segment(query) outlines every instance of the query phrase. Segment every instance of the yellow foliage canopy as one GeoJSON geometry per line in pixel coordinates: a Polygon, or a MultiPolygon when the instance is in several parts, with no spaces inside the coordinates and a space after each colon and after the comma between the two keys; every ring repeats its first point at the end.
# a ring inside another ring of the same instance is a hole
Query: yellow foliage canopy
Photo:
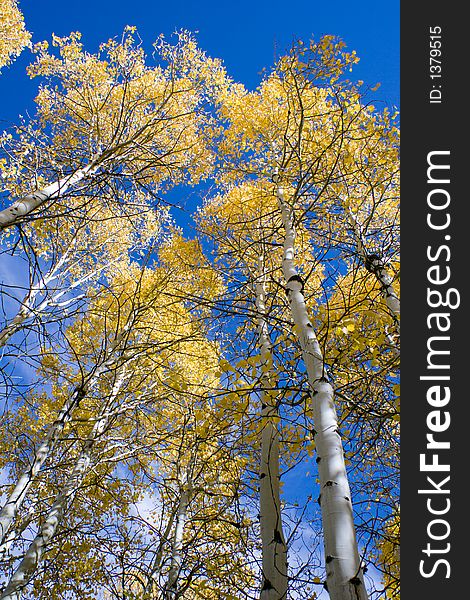
{"type": "Polygon", "coordinates": [[[16,0],[0,0],[0,70],[12,62],[30,42],[31,35],[25,28],[24,18],[18,7],[16,0]]]}

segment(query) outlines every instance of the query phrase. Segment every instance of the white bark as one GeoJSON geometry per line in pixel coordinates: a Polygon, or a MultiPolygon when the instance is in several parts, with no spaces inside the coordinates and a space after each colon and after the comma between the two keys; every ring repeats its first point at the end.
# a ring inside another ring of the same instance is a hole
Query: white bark
{"type": "MultiPolygon", "coordinates": [[[[91,158],[89,164],[82,168],[39,190],[33,192],[17,200],[10,206],[0,212],[0,231],[22,222],[26,217],[49,201],[59,198],[69,189],[87,177],[95,174],[100,166],[110,159],[119,157],[123,164],[132,157],[133,151],[145,149],[146,145],[151,144],[147,151],[155,155],[155,150],[151,145],[154,126],[159,125],[165,120],[164,111],[164,106],[173,95],[174,91],[171,84],[168,89],[168,95],[162,100],[158,109],[151,114],[148,121],[143,123],[127,140],[123,131],[116,131],[113,142],[117,139],[124,138],[121,142],[112,144],[106,149],[101,151],[91,158]]],[[[155,157],[155,166],[161,165],[161,155],[155,157]]],[[[170,147],[165,154],[173,154],[175,150],[170,147]]],[[[185,112],[179,116],[184,117],[185,112]]]]}
{"type": "Polygon", "coordinates": [[[31,313],[31,304],[34,299],[35,294],[33,292],[27,295],[23,300],[20,308],[15,316],[10,321],[0,332],[0,347],[3,347],[14,334],[21,329],[23,324],[31,313]]]}
{"type": "Polygon", "coordinates": [[[92,162],[83,168],[78,170],[39,190],[37,190],[15,201],[11,206],[6,208],[0,212],[0,231],[21,222],[24,218],[47,202],[60,197],[70,188],[81,181],[87,176],[94,173],[98,167],[92,162]]]}
{"type": "Polygon", "coordinates": [[[149,571],[147,575],[147,582],[143,591],[143,597],[145,600],[153,598],[153,593],[157,580],[158,574],[159,576],[163,557],[163,552],[165,545],[169,540],[171,532],[176,517],[177,511],[173,510],[169,518],[164,532],[161,539],[158,549],[152,562],[149,568],[149,571]]]}
{"type": "Polygon", "coordinates": [[[178,589],[178,581],[182,566],[183,537],[187,518],[187,511],[189,503],[189,499],[190,487],[187,481],[183,481],[180,487],[180,496],[176,520],[176,524],[173,538],[171,563],[164,595],[165,600],[176,600],[178,589]]]}
{"type": "Polygon", "coordinates": [[[381,287],[385,302],[394,317],[399,321],[400,311],[400,301],[393,287],[393,280],[387,271],[385,261],[380,257],[376,255],[369,255],[366,248],[365,239],[360,224],[350,208],[347,208],[348,217],[356,240],[358,254],[366,269],[375,276],[381,287]]]}
{"type": "Polygon", "coordinates": [[[18,525],[5,536],[5,540],[0,546],[0,562],[5,560],[8,556],[10,548],[14,541],[18,539],[33,520],[35,512],[36,506],[36,502],[29,507],[27,514],[18,525]]]}
{"type": "MultiPolygon", "coordinates": [[[[288,583],[287,572],[287,548],[282,526],[280,495],[279,454],[278,410],[276,404],[266,393],[262,391],[262,410],[261,414],[263,425],[261,444],[260,486],[260,523],[262,546],[262,560],[263,582],[260,596],[260,600],[285,600],[287,596],[288,583]]],[[[263,257],[260,257],[259,274],[256,283],[256,303],[258,316],[259,343],[261,351],[261,368],[269,364],[271,353],[271,346],[266,318],[264,271],[263,266],[263,257]]],[[[261,380],[263,387],[270,388],[270,378],[268,374],[263,373],[261,380]]]]}
{"type": "Polygon", "coordinates": [[[102,409],[94,426],[79,455],[72,471],[62,490],[57,495],[52,506],[33,541],[28,548],[22,560],[16,569],[2,594],[0,600],[20,600],[24,590],[31,580],[41,560],[47,545],[54,536],[64,517],[67,505],[72,501],[86,476],[91,462],[93,446],[108,426],[110,418],[109,408],[114,401],[125,379],[124,371],[118,377],[114,385],[109,399],[102,409]]]}
{"type": "MultiPolygon", "coordinates": [[[[303,282],[295,266],[295,241],[294,212],[285,197],[284,191],[278,183],[276,191],[285,232],[283,262],[283,272],[292,316],[300,343],[311,392],[314,423],[316,433],[315,438],[321,493],[319,500],[321,505],[327,578],[326,587],[332,600],[367,600],[367,593],[364,584],[354,525],[350,490],[345,465],[335,406],[333,389],[328,379],[320,346],[308,314],[303,293],[303,282]]],[[[274,181],[278,181],[277,174],[274,181]]]]}
{"type": "MultiPolygon", "coordinates": [[[[158,112],[145,123],[127,139],[110,147],[93,157],[88,165],[39,190],[33,192],[17,200],[10,206],[0,212],[0,231],[22,222],[26,217],[49,201],[59,198],[69,189],[87,177],[95,174],[100,166],[111,158],[119,156],[124,163],[135,148],[140,148],[152,139],[152,126],[161,121],[163,115],[158,112]]],[[[169,97],[161,104],[161,109],[172,93],[171,91],[169,97]]],[[[155,163],[158,164],[158,158],[155,163]]]]}
{"type": "Polygon", "coordinates": [[[35,453],[33,460],[30,466],[20,477],[17,483],[0,512],[0,544],[4,542],[9,529],[18,512],[31,485],[58,441],[66,424],[71,418],[74,411],[90,389],[94,387],[102,373],[116,362],[117,358],[112,351],[121,342],[122,334],[117,339],[111,350],[109,358],[96,369],[90,379],[75,389],[72,395],[67,400],[60,411],[57,418],[51,426],[45,438],[35,453]]]}
{"type": "Polygon", "coordinates": [[[75,389],[73,393],[63,406],[57,418],[50,428],[47,435],[35,453],[34,458],[30,466],[20,477],[15,487],[6,501],[0,512],[0,544],[5,541],[8,531],[22,504],[30,486],[36,477],[50,453],[52,452],[63,430],[65,425],[69,420],[73,411],[84,396],[84,391],[81,387],[75,389]]]}

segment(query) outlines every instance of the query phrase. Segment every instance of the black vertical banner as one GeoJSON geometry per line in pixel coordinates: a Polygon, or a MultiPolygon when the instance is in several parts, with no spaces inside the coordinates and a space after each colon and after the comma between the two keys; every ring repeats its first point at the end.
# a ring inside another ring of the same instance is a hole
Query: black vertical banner
{"type": "Polygon", "coordinates": [[[469,386],[463,382],[470,377],[468,297],[466,280],[470,277],[470,186],[464,184],[464,176],[470,177],[470,168],[464,164],[470,153],[465,147],[470,126],[466,114],[468,77],[465,20],[461,7],[456,2],[403,2],[401,7],[401,151],[402,345],[401,363],[402,367],[401,521],[401,566],[402,600],[460,598],[468,595],[463,575],[470,574],[465,543],[470,533],[467,511],[470,506],[469,463],[470,428],[467,433],[467,407],[470,402],[469,386]]]}

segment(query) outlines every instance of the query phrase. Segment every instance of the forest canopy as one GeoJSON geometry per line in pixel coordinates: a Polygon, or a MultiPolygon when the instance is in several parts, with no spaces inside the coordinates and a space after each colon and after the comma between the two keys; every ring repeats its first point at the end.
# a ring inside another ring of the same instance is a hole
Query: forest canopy
{"type": "Polygon", "coordinates": [[[353,79],[358,56],[333,34],[296,42],[266,70],[258,89],[250,90],[229,75],[221,58],[211,58],[188,30],[157,38],[150,56],[132,25],[91,52],[77,33],[33,43],[15,0],[1,0],[0,68],[6,68],[27,45],[34,54],[27,76],[38,82],[34,113],[5,128],[0,135],[0,258],[5,276],[1,284],[0,600],[38,599],[183,600],[357,600],[399,598],[399,272],[399,116],[370,104],[368,84],[353,79]]]}

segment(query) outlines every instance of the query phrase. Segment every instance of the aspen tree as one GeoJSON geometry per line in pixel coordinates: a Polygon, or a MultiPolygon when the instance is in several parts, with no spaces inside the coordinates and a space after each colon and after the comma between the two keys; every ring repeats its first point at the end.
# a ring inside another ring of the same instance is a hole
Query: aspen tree
{"type": "Polygon", "coordinates": [[[192,484],[190,480],[184,479],[180,482],[179,489],[179,497],[173,538],[171,548],[171,561],[167,580],[164,591],[165,600],[174,600],[178,594],[178,579],[182,566],[183,558],[182,554],[183,550],[183,538],[187,515],[189,500],[189,496],[192,484]]]}
{"type": "Polygon", "coordinates": [[[165,383],[171,398],[175,399],[175,403],[169,403],[165,412],[172,417],[175,430],[167,442],[165,454],[160,457],[158,470],[161,478],[158,491],[159,501],[167,508],[168,518],[163,535],[148,574],[148,582],[145,592],[150,598],[154,594],[170,599],[186,596],[196,598],[213,597],[230,598],[233,593],[230,581],[238,582],[238,586],[249,578],[249,572],[239,548],[243,540],[242,525],[234,512],[234,500],[239,483],[239,472],[242,464],[225,445],[230,416],[226,407],[212,403],[206,395],[216,383],[215,373],[207,366],[219,367],[214,347],[202,342],[200,346],[194,344],[191,354],[175,361],[165,383]]]}
{"type": "Polygon", "coordinates": [[[145,582],[143,586],[143,594],[144,598],[152,598],[154,589],[156,588],[162,565],[165,544],[170,538],[172,530],[173,530],[176,517],[177,509],[171,511],[160,541],[159,542],[158,547],[145,575],[145,582]]]}
{"type": "Polygon", "coordinates": [[[327,577],[327,587],[330,597],[334,600],[367,598],[355,533],[351,497],[334,401],[334,391],[328,376],[320,346],[308,314],[303,293],[303,283],[295,265],[295,240],[294,213],[277,174],[275,178],[276,190],[285,231],[283,265],[284,276],[293,319],[302,350],[312,396],[313,419],[315,428],[315,441],[318,458],[318,466],[321,490],[319,501],[322,509],[327,577]]]}
{"type": "Polygon", "coordinates": [[[288,585],[287,574],[287,548],[284,536],[282,524],[279,479],[279,437],[278,426],[279,416],[275,398],[270,393],[271,386],[269,373],[272,369],[271,346],[266,315],[265,299],[266,293],[263,254],[259,259],[258,276],[256,282],[256,305],[258,313],[259,342],[261,354],[261,370],[266,372],[261,375],[262,386],[267,389],[261,392],[262,414],[261,456],[260,475],[260,521],[262,544],[263,568],[263,582],[261,594],[262,599],[282,600],[286,598],[288,585]]]}
{"type": "MultiPolygon", "coordinates": [[[[336,164],[331,169],[329,184],[322,189],[323,201],[318,202],[319,198],[312,198],[312,222],[310,227],[321,226],[322,220],[328,224],[329,236],[325,236],[328,242],[338,247],[365,268],[380,285],[385,303],[394,319],[394,333],[399,333],[400,302],[398,285],[399,259],[398,232],[399,226],[399,136],[396,124],[397,114],[391,115],[387,109],[381,112],[375,111],[373,106],[362,103],[359,90],[351,90],[338,96],[338,104],[344,115],[344,125],[341,132],[341,147],[338,152],[336,164]]],[[[390,333],[390,344],[398,349],[397,342],[390,333]]],[[[305,165],[305,170],[309,172],[309,166],[305,165]]],[[[315,173],[311,171],[311,177],[315,178],[315,173]]]]}
{"type": "Polygon", "coordinates": [[[96,440],[101,436],[108,425],[110,412],[125,378],[125,371],[118,374],[109,399],[104,405],[78,457],[70,475],[63,488],[56,498],[49,512],[41,525],[35,538],[27,550],[22,560],[16,569],[1,596],[2,600],[19,600],[22,596],[23,591],[30,581],[41,559],[45,548],[55,534],[65,515],[68,502],[70,502],[86,475],[91,461],[91,453],[96,440]]]}
{"type": "MultiPolygon", "coordinates": [[[[236,287],[230,297],[232,307],[237,307],[238,318],[247,324],[244,343],[253,347],[254,356],[246,358],[245,344],[242,349],[244,358],[239,363],[245,379],[253,378],[253,371],[258,373],[253,384],[253,390],[260,398],[260,422],[249,435],[251,443],[259,444],[261,450],[259,470],[259,512],[262,564],[260,590],[261,597],[287,598],[287,546],[283,530],[281,502],[280,462],[284,468],[293,462],[293,449],[304,446],[303,441],[298,440],[293,423],[296,417],[287,399],[292,392],[287,385],[278,382],[279,373],[286,374],[289,354],[280,341],[288,308],[278,293],[282,283],[282,260],[281,245],[277,242],[279,229],[282,225],[271,183],[266,180],[232,186],[226,193],[208,200],[200,212],[199,227],[217,246],[216,264],[229,280],[245,282],[241,291],[236,287]],[[288,410],[287,424],[282,423],[288,410]],[[270,331],[276,337],[271,339],[270,331]]],[[[309,252],[307,232],[303,231],[302,266],[309,270],[311,276],[307,286],[313,294],[321,279],[321,270],[307,266],[312,257],[309,252]]]]}
{"type": "MultiPolygon", "coordinates": [[[[29,488],[58,442],[66,425],[73,416],[74,412],[89,393],[94,391],[98,384],[102,375],[139,354],[141,350],[133,348],[129,341],[132,335],[133,329],[144,311],[145,306],[129,306],[129,296],[124,300],[129,312],[124,317],[121,310],[118,310],[117,319],[113,324],[114,328],[109,330],[114,335],[114,339],[106,339],[107,331],[97,331],[96,319],[103,318],[103,324],[106,325],[106,317],[102,308],[110,302],[99,296],[89,308],[91,312],[91,319],[83,318],[78,320],[78,332],[80,336],[82,326],[90,337],[89,342],[98,333],[98,339],[104,339],[104,351],[98,353],[96,361],[93,356],[94,352],[92,347],[91,361],[84,350],[87,344],[79,340],[75,356],[84,355],[83,364],[79,365],[78,374],[78,379],[70,392],[65,392],[62,405],[55,419],[45,431],[43,439],[38,443],[38,448],[34,450],[34,456],[28,468],[19,478],[13,490],[8,497],[0,513],[0,529],[2,543],[7,535],[9,528],[24,500],[29,488]]],[[[131,268],[123,262],[121,266],[124,273],[131,268]]],[[[77,332],[72,325],[70,332],[75,336],[77,332]]],[[[54,360],[52,368],[56,368],[54,360]]],[[[47,357],[43,363],[46,365],[47,357]]]]}
{"type": "MultiPolygon", "coordinates": [[[[82,193],[92,186],[100,186],[104,180],[119,188],[127,183],[151,191],[156,200],[163,186],[185,182],[197,182],[205,176],[213,158],[205,138],[210,121],[202,98],[206,82],[223,81],[225,75],[218,62],[208,58],[197,47],[189,34],[181,31],[177,43],[172,46],[160,37],[155,47],[161,63],[154,67],[146,67],[144,51],[135,40],[134,28],[127,27],[121,41],[112,40],[102,45],[99,52],[93,55],[84,51],[77,32],[65,38],[53,37],[53,46],[57,47],[59,56],[49,53],[47,42],[36,44],[37,60],[29,69],[30,76],[43,76],[47,82],[41,88],[37,98],[38,120],[36,131],[7,141],[18,148],[9,154],[18,156],[19,165],[3,166],[11,191],[18,198],[0,212],[0,229],[4,230],[33,218],[54,218],[55,212],[75,210],[71,198],[77,190],[82,193]],[[31,183],[36,189],[22,193],[26,186],[15,185],[15,173],[29,170],[31,183]],[[46,132],[51,142],[49,147],[39,146],[30,140],[32,134],[37,138],[46,132]]],[[[129,215],[152,209],[151,203],[125,205],[116,198],[113,206],[129,215]]]]}
{"type": "Polygon", "coordinates": [[[1,539],[3,543],[10,527],[18,512],[32,483],[55,447],[67,422],[71,419],[73,412],[79,405],[89,390],[96,386],[101,374],[108,369],[116,364],[118,357],[113,352],[110,357],[101,364],[85,378],[82,384],[76,387],[66,400],[55,420],[48,430],[44,439],[34,453],[34,457],[29,468],[21,476],[5,502],[0,512],[0,525],[1,539]]]}
{"type": "MultiPolygon", "coordinates": [[[[105,352],[101,353],[96,361],[90,364],[87,371],[86,364],[81,365],[79,370],[80,378],[70,393],[63,393],[63,404],[56,418],[50,426],[46,429],[44,438],[39,443],[29,467],[20,477],[17,483],[7,499],[0,513],[0,524],[3,541],[24,500],[29,489],[46,461],[58,443],[66,425],[73,417],[74,413],[87,396],[96,390],[103,375],[111,370],[132,359],[140,353],[139,349],[129,350],[129,339],[140,309],[136,307],[136,311],[131,311],[124,320],[121,314],[121,323],[118,322],[114,340],[107,340],[105,352]]],[[[78,345],[76,356],[80,355],[79,347],[85,345],[81,341],[78,345]]],[[[85,324],[89,336],[94,331],[85,324]]],[[[103,304],[103,299],[98,296],[97,305],[103,304]]],[[[84,363],[89,360],[84,353],[84,363]]],[[[56,367],[54,361],[52,367],[56,367]]]]}
{"type": "Polygon", "coordinates": [[[40,600],[68,597],[156,600],[210,600],[311,598],[321,561],[326,565],[325,587],[332,600],[368,600],[362,567],[370,560],[384,573],[385,595],[396,594],[398,391],[397,361],[399,309],[397,233],[398,220],[397,133],[393,117],[364,104],[360,86],[343,80],[358,58],[331,36],[294,47],[252,93],[228,79],[220,62],[204,55],[188,32],[180,32],[174,45],[160,37],[154,46],[158,64],[149,67],[134,28],[127,27],[121,39],[110,40],[93,55],[85,50],[77,33],[35,46],[37,59],[29,74],[44,79],[37,98],[38,117],[1,136],[1,250],[25,259],[31,274],[16,309],[0,329],[0,345],[10,368],[11,406],[6,406],[0,466],[8,475],[6,502],[0,513],[0,561],[12,575],[1,599],[18,600],[29,592],[40,600]],[[213,174],[215,189],[196,215],[196,225],[206,238],[187,240],[177,227],[168,227],[165,192],[173,186],[198,184],[213,174]],[[324,552],[320,553],[301,509],[286,505],[281,486],[298,460],[317,474],[324,552]],[[305,532],[309,558],[297,552],[296,539],[305,532]],[[36,376],[21,373],[15,359],[37,368],[36,376]],[[355,476],[348,482],[348,463],[355,476]],[[287,566],[287,545],[293,558],[287,566]]]}
{"type": "Polygon", "coordinates": [[[87,216],[60,216],[51,228],[51,222],[35,222],[23,228],[29,240],[27,257],[30,265],[30,285],[15,315],[6,321],[0,332],[0,347],[8,343],[11,337],[26,327],[34,330],[44,321],[49,323],[67,318],[67,314],[81,310],[80,305],[86,303],[87,291],[92,287],[99,288],[125,260],[129,260],[132,254],[151,251],[161,235],[166,218],[166,211],[135,216],[131,228],[125,215],[117,215],[104,207],[97,207],[95,214],[88,199],[87,216]]]}
{"type": "Polygon", "coordinates": [[[399,136],[396,124],[396,114],[392,116],[386,108],[382,113],[373,113],[370,106],[362,106],[358,98],[353,98],[344,106],[344,110],[355,115],[354,121],[344,134],[343,150],[339,156],[327,203],[334,209],[338,217],[344,216],[345,230],[337,232],[338,242],[349,244],[356,258],[380,284],[385,302],[395,321],[395,329],[399,329],[400,303],[396,270],[399,263],[398,241],[399,215],[399,136]],[[334,194],[338,194],[339,204],[335,198],[334,194]]]}
{"type": "Polygon", "coordinates": [[[398,295],[393,286],[393,279],[387,271],[386,265],[383,259],[376,255],[369,255],[364,235],[355,215],[349,209],[348,213],[349,219],[357,245],[357,250],[361,260],[368,271],[374,275],[381,286],[383,295],[388,308],[398,321],[400,313],[400,301],[398,295]]]}
{"type": "MultiPolygon", "coordinates": [[[[321,207],[322,198],[333,181],[340,154],[347,139],[345,132],[353,126],[354,112],[348,114],[344,108],[345,102],[336,100],[356,91],[336,85],[344,67],[357,61],[354,54],[343,53],[343,44],[337,44],[331,36],[326,36],[317,44],[311,44],[307,50],[297,49],[279,61],[277,70],[267,77],[256,93],[248,93],[237,87],[221,100],[221,112],[228,122],[224,144],[229,162],[242,172],[251,172],[266,176],[271,165],[283,230],[283,252],[282,268],[295,331],[298,337],[310,388],[320,480],[328,593],[336,600],[367,598],[355,533],[351,497],[334,403],[334,391],[328,375],[321,348],[305,303],[304,284],[295,264],[295,222],[300,215],[308,221],[308,215],[321,207]],[[245,153],[237,152],[235,142],[245,148],[245,153]]],[[[232,177],[233,167],[226,177],[232,177]]]]}
{"type": "MultiPolygon", "coordinates": [[[[356,501],[364,507],[357,517],[357,522],[362,531],[373,536],[374,543],[370,545],[365,560],[373,564],[376,570],[388,572],[392,567],[392,554],[388,555],[389,562],[384,564],[380,557],[380,548],[390,540],[386,525],[394,515],[398,501],[399,479],[399,415],[400,407],[397,358],[393,346],[391,347],[385,332],[387,327],[393,328],[394,323],[389,311],[373,310],[372,297],[383,306],[381,290],[377,282],[372,288],[373,279],[362,267],[361,274],[354,276],[356,287],[365,286],[362,294],[355,295],[356,303],[345,312],[348,316],[335,325],[338,312],[344,315],[344,301],[350,291],[345,280],[340,287],[343,297],[339,302],[340,293],[329,301],[328,326],[331,332],[324,353],[331,375],[334,379],[337,392],[336,398],[341,410],[343,440],[345,444],[347,463],[354,477],[350,483],[356,501]]],[[[380,591],[379,583],[375,581],[373,591],[380,591]]],[[[326,324],[317,323],[321,330],[326,324]]]]}
{"type": "MultiPolygon", "coordinates": [[[[173,294],[178,295],[178,286],[185,286],[185,277],[189,288],[206,285],[201,295],[215,293],[220,282],[202,266],[203,277],[199,282],[194,277],[194,270],[183,269],[183,274],[178,276],[176,270],[177,258],[172,266],[176,289],[172,291],[171,278],[163,268],[143,271],[130,264],[112,279],[112,292],[107,296],[103,293],[97,295],[90,303],[88,314],[82,316],[69,328],[68,339],[74,346],[73,356],[80,356],[84,366],[93,362],[95,350],[101,356],[104,340],[113,332],[119,331],[124,326],[126,343],[119,354],[110,344],[108,349],[115,362],[108,364],[107,376],[124,368],[133,373],[125,387],[135,386],[135,402],[127,401],[113,412],[108,411],[90,419],[101,438],[101,426],[111,418],[124,427],[126,411],[147,404],[147,421],[156,410],[155,431],[150,439],[163,440],[172,434],[183,446],[191,450],[191,439],[196,434],[195,449],[199,444],[197,436],[210,439],[215,435],[210,429],[210,419],[202,420],[203,411],[199,410],[195,431],[184,431],[180,442],[177,437],[179,432],[168,430],[168,424],[175,420],[177,406],[187,404],[179,399],[168,404],[164,396],[171,392],[181,398],[193,393],[197,403],[199,396],[213,391],[216,380],[214,372],[218,365],[216,346],[203,338],[201,327],[202,321],[191,320],[190,314],[173,294]],[[154,381],[147,395],[143,386],[143,373],[154,381]],[[159,385],[163,391],[163,399],[158,390],[159,385]],[[168,371],[164,377],[162,369],[168,371]]],[[[89,462],[91,450],[97,445],[92,434],[86,439],[73,476],[58,495],[43,523],[53,523],[45,532],[41,530],[36,541],[25,556],[5,593],[13,594],[25,584],[35,566],[31,555],[40,556],[43,551],[45,540],[53,545],[61,519],[69,513],[70,507],[65,510],[67,498],[72,499],[81,486],[82,479],[88,474],[86,466],[89,462]]],[[[203,499],[206,488],[214,495],[214,484],[231,485],[220,473],[224,463],[218,456],[223,449],[208,440],[205,453],[198,461],[198,496],[203,499]],[[207,462],[213,455],[217,469],[205,476],[207,462]],[[207,476],[211,483],[201,486],[201,479],[207,476]]],[[[175,512],[181,516],[175,537],[176,543],[173,550],[173,567],[167,575],[169,590],[177,584],[177,565],[181,564],[180,544],[183,512],[175,512]]],[[[84,397],[81,408],[76,407],[73,426],[77,427],[80,422],[80,410],[86,415],[93,398],[84,397]]],[[[225,513],[224,499],[219,508],[204,517],[210,527],[225,513]]],[[[120,460],[127,460],[126,455],[139,457],[142,451],[138,446],[122,453],[120,460]]],[[[109,444],[105,454],[105,462],[119,459],[113,457],[113,444],[109,444]]],[[[196,549],[193,560],[199,569],[201,560],[196,549]]],[[[174,247],[185,250],[185,243],[179,238],[174,247]]],[[[159,447],[157,442],[155,458],[159,459],[159,447]]],[[[61,370],[51,363],[50,370],[61,370]]],[[[230,494],[227,509],[234,498],[230,494]]],[[[186,410],[193,411],[190,401],[186,410]]],[[[196,533],[198,529],[197,524],[191,526],[196,533]]],[[[197,499],[197,513],[200,505],[197,499]]]]}

